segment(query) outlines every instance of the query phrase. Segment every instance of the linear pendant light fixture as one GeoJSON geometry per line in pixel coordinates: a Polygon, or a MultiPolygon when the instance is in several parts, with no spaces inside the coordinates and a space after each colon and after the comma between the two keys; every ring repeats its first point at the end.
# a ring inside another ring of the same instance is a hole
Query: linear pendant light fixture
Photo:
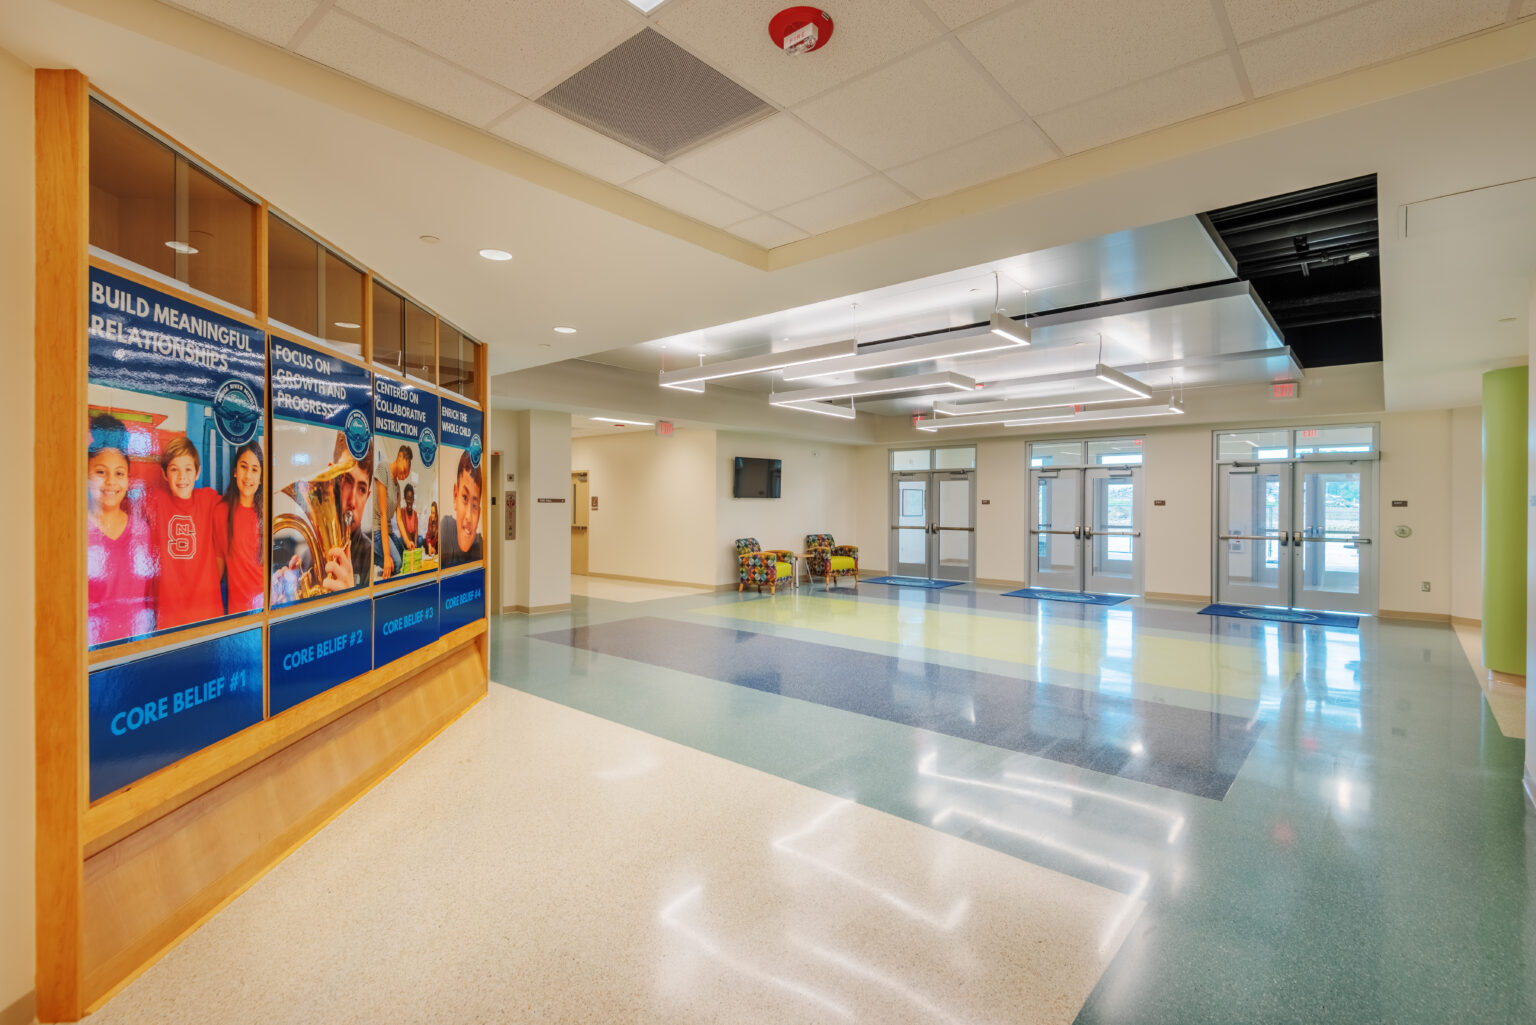
{"type": "MultiPolygon", "coordinates": [[[[790,408],[804,408],[809,404],[822,405],[835,400],[885,395],[905,394],[944,389],[971,391],[975,388],[975,380],[952,372],[940,372],[931,374],[913,375],[779,393],[770,393],[769,404],[790,408]]],[[[816,412],[826,412],[819,409],[811,409],[816,412]]]]}
{"type": "Polygon", "coordinates": [[[1117,387],[1137,397],[1145,399],[1151,398],[1151,390],[1139,382],[1125,374],[1100,362],[1094,367],[1094,376],[1100,381],[1117,387]]]}
{"type": "Polygon", "coordinates": [[[659,386],[683,390],[702,391],[703,382],[736,376],[777,371],[794,366],[854,355],[857,349],[857,339],[848,339],[836,342],[710,364],[660,373],[659,386]]]}
{"type": "Polygon", "coordinates": [[[1031,335],[1027,325],[1027,292],[1026,297],[1025,324],[1017,323],[1003,313],[1000,307],[1000,279],[998,273],[994,270],[994,306],[989,323],[991,333],[1018,345],[1027,346],[1031,344],[1031,335]]]}

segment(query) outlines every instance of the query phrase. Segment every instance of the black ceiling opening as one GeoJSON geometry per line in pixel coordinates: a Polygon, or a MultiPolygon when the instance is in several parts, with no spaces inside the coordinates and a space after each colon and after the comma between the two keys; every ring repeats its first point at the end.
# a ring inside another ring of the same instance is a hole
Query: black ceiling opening
{"type": "Polygon", "coordinates": [[[1370,175],[1210,211],[1205,216],[1234,258],[1239,277],[1251,282],[1304,367],[1316,367],[1379,361],[1382,357],[1380,273],[1376,175],[1370,175]]]}

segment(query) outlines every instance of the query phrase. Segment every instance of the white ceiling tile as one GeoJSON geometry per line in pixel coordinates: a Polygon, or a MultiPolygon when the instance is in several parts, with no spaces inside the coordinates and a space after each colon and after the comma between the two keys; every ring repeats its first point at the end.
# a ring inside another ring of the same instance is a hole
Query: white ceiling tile
{"type": "Polygon", "coordinates": [[[663,166],[625,185],[627,189],[695,219],[716,226],[737,223],[758,213],[753,208],[693,179],[671,167],[663,166]]]}
{"type": "Polygon", "coordinates": [[[654,21],[680,44],[717,69],[726,69],[733,78],[769,101],[788,107],[847,81],[937,37],[942,30],[908,0],[841,0],[832,11],[833,35],[824,47],[812,53],[788,57],[774,45],[767,28],[772,16],[787,5],[780,0],[674,0],[655,14],[654,21]]]}
{"type": "Polygon", "coordinates": [[[946,41],[920,51],[821,97],[794,111],[797,115],[837,143],[878,168],[889,167],[944,150],[1019,120],[1017,111],[983,74],[975,69],[954,44],[946,41]]]}
{"type": "Polygon", "coordinates": [[[871,176],[833,190],[829,192],[775,211],[779,218],[812,234],[816,234],[882,214],[912,204],[914,199],[882,176],[871,176]]]}
{"type": "Polygon", "coordinates": [[[1260,37],[1295,28],[1372,0],[1223,0],[1235,38],[1240,42],[1247,42],[1260,37]]]}
{"type": "Polygon", "coordinates": [[[951,29],[960,27],[1016,2],[1016,0],[924,0],[925,5],[951,29]]]}
{"type": "Polygon", "coordinates": [[[1041,127],[1065,152],[1075,153],[1242,102],[1244,97],[1229,55],[1223,53],[1216,56],[1036,119],[1041,127]]]}
{"type": "Polygon", "coordinates": [[[958,33],[958,37],[1026,110],[1035,115],[1055,110],[1188,63],[1223,49],[1224,41],[1210,0],[1100,0],[1086,4],[1076,0],[1038,0],[969,26],[958,33]]]}
{"type": "Polygon", "coordinates": [[[869,169],[831,144],[789,114],[778,114],[688,153],[672,162],[678,169],[760,209],[774,209],[826,191],[866,175],[869,169]]]}
{"type": "Polygon", "coordinates": [[[265,0],[257,5],[244,0],[168,0],[173,5],[278,45],[286,45],[298,30],[319,5],[318,0],[265,0]]]}
{"type": "Polygon", "coordinates": [[[1049,143],[1031,124],[1017,123],[983,137],[886,172],[887,176],[924,199],[942,195],[1047,162],[1058,155],[1049,143]]]}
{"type": "Polygon", "coordinates": [[[614,183],[621,183],[660,166],[659,162],[648,156],[536,104],[529,103],[494,126],[493,132],[525,148],[541,154],[583,173],[614,183]]]}
{"type": "Polygon", "coordinates": [[[1507,0],[1458,0],[1454,4],[1435,0],[1381,0],[1294,30],[1240,47],[1240,52],[1256,95],[1272,93],[1420,50],[1503,22],[1508,11],[1507,0]]]}
{"type": "Polygon", "coordinates": [[[490,4],[476,0],[338,0],[337,5],[480,75],[530,97],[538,95],[607,52],[646,24],[640,14],[610,0],[525,0],[490,4]]]}
{"type": "Polygon", "coordinates": [[[770,215],[764,214],[728,227],[726,230],[739,237],[767,249],[772,249],[809,236],[807,233],[784,222],[770,215]]]}
{"type": "Polygon", "coordinates": [[[468,73],[348,15],[331,10],[309,32],[297,51],[304,56],[419,104],[477,126],[486,124],[522,100],[518,95],[468,73]]]}

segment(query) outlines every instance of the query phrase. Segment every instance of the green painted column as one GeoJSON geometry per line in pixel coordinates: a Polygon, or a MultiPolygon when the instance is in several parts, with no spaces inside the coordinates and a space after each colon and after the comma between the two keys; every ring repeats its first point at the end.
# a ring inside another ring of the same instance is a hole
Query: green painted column
{"type": "Polygon", "coordinates": [[[1526,673],[1526,594],[1528,367],[1521,366],[1486,372],[1482,379],[1482,561],[1483,575],[1482,632],[1484,664],[1493,671],[1522,675],[1526,673]]]}

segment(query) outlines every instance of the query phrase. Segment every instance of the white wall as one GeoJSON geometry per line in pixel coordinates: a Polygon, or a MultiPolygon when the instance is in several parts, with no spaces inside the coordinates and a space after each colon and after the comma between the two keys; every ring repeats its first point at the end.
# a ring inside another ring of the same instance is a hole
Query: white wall
{"type": "Polygon", "coordinates": [[[888,449],[882,446],[867,445],[854,448],[852,458],[852,476],[850,485],[856,493],[854,542],[860,546],[859,565],[861,576],[882,575],[890,571],[889,462],[888,449]]]}
{"type": "Polygon", "coordinates": [[[1146,433],[1143,508],[1145,524],[1143,539],[1145,555],[1144,587],[1149,593],[1181,596],[1200,601],[1211,596],[1213,539],[1213,482],[1214,478],[1212,430],[1205,426],[1153,430],[1146,433]],[[1162,507],[1153,504],[1157,499],[1167,503],[1162,507]]]}
{"type": "Polygon", "coordinates": [[[838,543],[860,546],[860,573],[865,573],[870,564],[866,559],[866,549],[879,547],[884,537],[861,534],[855,447],[776,436],[722,431],[717,436],[716,465],[716,554],[713,567],[714,580],[722,585],[740,580],[734,544],[737,538],[755,537],[763,547],[804,551],[806,534],[830,533],[838,543]],[[782,462],[782,483],[780,499],[736,499],[732,495],[734,473],[733,460],[737,457],[775,458],[782,462]]]}
{"type": "MultiPolygon", "coordinates": [[[[0,376],[0,431],[22,458],[11,459],[8,469],[10,500],[0,504],[0,534],[16,540],[33,536],[33,397],[34,353],[33,316],[34,258],[32,69],[0,49],[0,223],[0,331],[7,355],[7,373],[0,376]]],[[[5,651],[6,669],[0,692],[0,924],[0,1017],[9,1007],[31,1001],[35,967],[35,890],[34,875],[35,795],[33,616],[34,569],[30,556],[8,560],[6,588],[0,590],[0,650],[5,651]]]]}
{"type": "MultiPolygon", "coordinates": [[[[516,491],[519,505],[513,515],[517,520],[515,527],[517,538],[525,538],[526,520],[522,518],[526,492],[519,456],[518,413],[492,408],[488,420],[490,434],[486,442],[489,450],[500,453],[502,480],[490,483],[491,492],[503,499],[507,491],[516,491]],[[510,482],[506,479],[509,474],[516,478],[510,482]]],[[[503,607],[526,606],[526,588],[519,589],[519,570],[521,562],[518,541],[506,541],[504,534],[493,542],[499,555],[495,571],[501,574],[503,607]]]]}
{"type": "Polygon", "coordinates": [[[590,496],[598,500],[598,508],[589,512],[588,573],[711,587],[716,583],[716,432],[679,428],[668,438],[647,431],[574,439],[567,471],[588,471],[590,496]]]}
{"type": "Polygon", "coordinates": [[[567,606],[570,601],[569,579],[570,541],[570,415],[538,411],[491,410],[491,449],[501,452],[502,481],[493,484],[498,496],[511,489],[517,492],[516,541],[499,540],[502,577],[502,599],[505,609],[525,611],[567,606]],[[564,499],[558,503],[538,503],[537,498],[564,499]],[[506,482],[507,473],[515,476],[515,482],[506,482]]]}

